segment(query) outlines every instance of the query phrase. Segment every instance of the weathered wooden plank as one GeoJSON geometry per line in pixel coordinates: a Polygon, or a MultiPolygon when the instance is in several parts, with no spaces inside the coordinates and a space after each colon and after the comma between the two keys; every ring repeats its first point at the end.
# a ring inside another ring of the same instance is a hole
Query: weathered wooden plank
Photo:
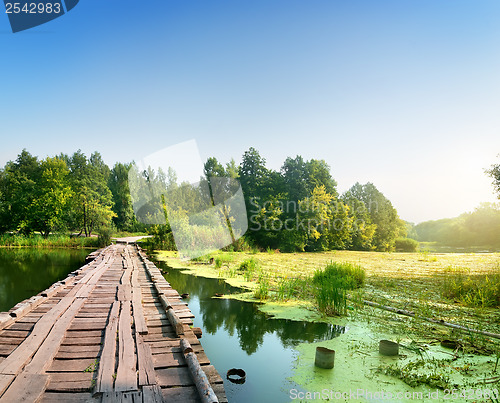
{"type": "Polygon", "coordinates": [[[101,337],[81,337],[83,338],[71,337],[69,338],[67,337],[63,340],[62,345],[69,346],[89,346],[96,345],[100,343],[102,339],[102,335],[101,337]]]}
{"type": "Polygon", "coordinates": [[[132,299],[132,288],[130,284],[121,284],[118,289],[117,295],[117,299],[120,301],[131,301],[132,299]]]}
{"type": "Polygon", "coordinates": [[[144,315],[142,304],[142,294],[141,289],[139,285],[138,275],[138,271],[139,270],[135,269],[132,274],[132,302],[134,317],[135,331],[142,335],[148,334],[148,329],[144,315]]]}
{"type": "Polygon", "coordinates": [[[18,376],[3,395],[2,400],[6,402],[35,402],[39,400],[45,390],[49,380],[49,376],[45,374],[30,374],[24,373],[18,376]]]}
{"type": "Polygon", "coordinates": [[[93,396],[89,393],[45,393],[43,397],[41,398],[40,403],[86,403],[95,402],[97,401],[91,397],[93,396]]]}
{"type": "MultiPolygon", "coordinates": [[[[153,361],[155,369],[161,368],[165,368],[181,366],[187,366],[182,353],[179,348],[179,351],[174,351],[167,353],[161,354],[157,354],[153,355],[153,361]]],[[[199,352],[196,356],[200,365],[209,365],[210,361],[205,353],[199,352]]]]}
{"type": "Polygon", "coordinates": [[[9,386],[13,381],[15,377],[14,375],[6,375],[0,374],[0,397],[3,393],[9,386]]]}
{"type": "Polygon", "coordinates": [[[117,373],[115,383],[115,390],[119,392],[133,391],[137,389],[136,362],[135,349],[131,325],[132,320],[131,315],[131,305],[130,301],[121,301],[122,306],[119,321],[119,342],[118,362],[117,373]]]}
{"type": "Polygon", "coordinates": [[[197,390],[195,386],[187,386],[185,387],[173,387],[162,389],[163,400],[166,402],[171,402],[194,403],[199,403],[200,399],[197,390]]]}
{"type": "Polygon", "coordinates": [[[24,341],[25,338],[19,337],[13,337],[7,338],[8,337],[0,339],[0,345],[16,345],[16,346],[20,344],[24,341]]]}
{"type": "Polygon", "coordinates": [[[29,373],[43,373],[50,364],[56,354],[59,347],[71,322],[83,303],[83,299],[76,299],[72,304],[57,321],[46,338],[40,346],[39,350],[35,354],[31,362],[26,366],[25,371],[29,373]]]}
{"type": "Polygon", "coordinates": [[[1,344],[0,347],[0,356],[7,356],[13,352],[17,347],[19,345],[11,344],[1,344]]]}
{"type": "Polygon", "coordinates": [[[94,330],[104,330],[106,326],[106,322],[100,321],[94,323],[90,322],[82,323],[73,323],[69,329],[71,331],[76,331],[83,330],[81,331],[94,330]]]}
{"type": "Polygon", "coordinates": [[[0,338],[22,338],[24,339],[29,333],[29,331],[23,330],[25,331],[17,330],[12,330],[8,329],[3,331],[0,333],[0,338]]]}
{"type": "Polygon", "coordinates": [[[152,385],[154,386],[144,386],[142,392],[143,390],[143,402],[146,403],[163,403],[163,399],[162,392],[161,388],[157,385],[152,385]]]}
{"type": "Polygon", "coordinates": [[[72,338],[91,337],[102,337],[104,333],[104,330],[90,330],[88,331],[67,331],[66,334],[66,338],[72,338]]]}
{"type": "Polygon", "coordinates": [[[112,392],[103,394],[102,399],[102,403],[143,403],[143,399],[142,392],[135,391],[137,392],[112,392]]]}
{"type": "Polygon", "coordinates": [[[118,326],[118,318],[120,306],[120,302],[115,301],[110,312],[108,324],[106,328],[103,348],[99,363],[95,389],[96,393],[100,393],[111,392],[113,389],[113,383],[114,381],[113,376],[115,372],[116,348],[116,334],[118,326]]]}
{"type": "Polygon", "coordinates": [[[224,385],[220,383],[216,383],[218,384],[213,384],[212,387],[219,400],[220,403],[228,403],[228,399],[227,399],[224,387],[224,385]]]}
{"type": "Polygon", "coordinates": [[[68,359],[60,360],[56,359],[52,361],[50,366],[47,370],[47,372],[81,372],[88,371],[93,372],[97,368],[98,360],[94,358],[89,358],[85,359],[68,359]]]}
{"type": "Polygon", "coordinates": [[[21,370],[29,359],[34,355],[49,333],[57,319],[70,307],[75,297],[68,296],[63,298],[60,302],[39,320],[35,325],[32,332],[16,350],[0,364],[0,373],[7,374],[17,375],[21,370]]]}
{"type": "Polygon", "coordinates": [[[99,353],[101,350],[102,345],[62,345],[59,349],[59,353],[63,353],[68,352],[68,353],[75,352],[75,353],[80,352],[99,353]]]}
{"type": "Polygon", "coordinates": [[[151,350],[149,346],[144,341],[142,335],[136,333],[137,360],[138,374],[138,380],[140,386],[145,386],[147,385],[152,386],[157,384],[155,372],[151,350]]]}
{"type": "Polygon", "coordinates": [[[98,351],[84,351],[86,350],[80,351],[61,351],[59,350],[55,357],[56,360],[85,359],[97,359],[99,355],[99,349],[96,350],[98,351]]]}
{"type": "Polygon", "coordinates": [[[0,314],[0,329],[3,329],[13,323],[14,321],[13,317],[7,313],[3,312],[1,313],[0,314]]]}

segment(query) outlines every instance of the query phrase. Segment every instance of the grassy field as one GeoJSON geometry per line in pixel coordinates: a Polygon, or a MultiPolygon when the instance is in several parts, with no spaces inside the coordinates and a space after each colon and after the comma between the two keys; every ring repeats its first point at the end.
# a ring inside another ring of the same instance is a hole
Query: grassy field
{"type": "MultiPolygon", "coordinates": [[[[193,262],[179,261],[173,252],[159,252],[158,258],[166,260],[171,267],[182,267],[196,275],[223,278],[231,284],[248,288],[247,292],[235,297],[244,300],[264,301],[261,310],[279,317],[302,320],[318,320],[350,326],[343,342],[334,340],[322,345],[329,346],[346,358],[345,362],[350,369],[343,374],[346,386],[361,379],[374,388],[382,382],[408,391],[476,387],[500,387],[500,340],[471,332],[458,330],[424,321],[420,317],[441,320],[481,331],[500,333],[500,253],[390,253],[339,251],[334,252],[286,254],[271,252],[255,254],[219,252],[193,262]],[[303,290],[314,288],[313,277],[318,270],[323,270],[330,262],[349,263],[364,270],[366,275],[363,288],[348,291],[347,316],[327,316],[319,311],[313,295],[303,290]],[[384,360],[378,355],[377,342],[384,337],[398,342],[405,348],[397,360],[384,360]],[[416,313],[413,318],[362,305],[363,299],[416,313]],[[455,340],[458,349],[448,350],[439,345],[442,340],[455,340]]],[[[325,382],[333,382],[325,372],[320,377],[310,364],[314,357],[314,344],[299,345],[295,380],[307,390],[321,390],[325,382]]]]}

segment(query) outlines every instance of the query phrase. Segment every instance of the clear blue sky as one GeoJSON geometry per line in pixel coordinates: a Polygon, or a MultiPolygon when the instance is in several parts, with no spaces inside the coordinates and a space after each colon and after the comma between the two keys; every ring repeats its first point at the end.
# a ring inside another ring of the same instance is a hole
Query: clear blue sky
{"type": "Polygon", "coordinates": [[[156,151],[189,139],[196,139],[203,158],[214,156],[225,163],[232,157],[239,161],[244,151],[253,146],[261,152],[270,167],[278,170],[286,156],[325,159],[329,164],[342,192],[356,182],[372,182],[392,201],[403,219],[415,222],[453,216],[474,209],[481,201],[495,201],[489,179],[482,170],[497,161],[500,150],[500,2],[496,0],[245,0],[155,0],[149,1],[83,0],[70,13],[47,24],[12,35],[6,14],[0,15],[0,111],[1,133],[0,166],[15,158],[23,148],[40,157],[82,149],[86,154],[98,149],[107,163],[136,161],[156,151]]]}

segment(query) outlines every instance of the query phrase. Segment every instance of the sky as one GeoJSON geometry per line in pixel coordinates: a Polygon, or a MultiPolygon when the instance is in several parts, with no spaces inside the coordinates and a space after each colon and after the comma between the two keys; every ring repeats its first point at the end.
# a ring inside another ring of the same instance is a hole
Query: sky
{"type": "Polygon", "coordinates": [[[233,158],[238,162],[249,147],[257,148],[270,168],[279,170],[286,156],[325,159],[341,193],[357,182],[371,182],[390,199],[403,219],[414,222],[455,216],[497,199],[484,169],[500,161],[500,4],[495,0],[162,0],[140,1],[116,0],[84,0],[65,15],[39,27],[12,34],[6,13],[0,14],[0,140],[0,166],[15,159],[23,148],[43,158],[80,149],[87,154],[98,150],[107,163],[138,161],[165,148],[195,139],[203,161],[212,155],[224,163],[233,158]]]}

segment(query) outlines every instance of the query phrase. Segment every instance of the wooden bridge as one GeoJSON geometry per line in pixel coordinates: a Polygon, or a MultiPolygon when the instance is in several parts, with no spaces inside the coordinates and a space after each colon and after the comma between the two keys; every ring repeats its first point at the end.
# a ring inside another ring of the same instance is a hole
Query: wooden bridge
{"type": "Polygon", "coordinates": [[[196,335],[201,336],[200,332],[192,327],[192,314],[179,295],[163,277],[158,269],[136,245],[116,244],[90,255],[87,264],[40,294],[18,304],[7,313],[0,313],[0,402],[136,402],[152,403],[165,401],[184,402],[227,402],[222,379],[209,361],[196,335]]]}

